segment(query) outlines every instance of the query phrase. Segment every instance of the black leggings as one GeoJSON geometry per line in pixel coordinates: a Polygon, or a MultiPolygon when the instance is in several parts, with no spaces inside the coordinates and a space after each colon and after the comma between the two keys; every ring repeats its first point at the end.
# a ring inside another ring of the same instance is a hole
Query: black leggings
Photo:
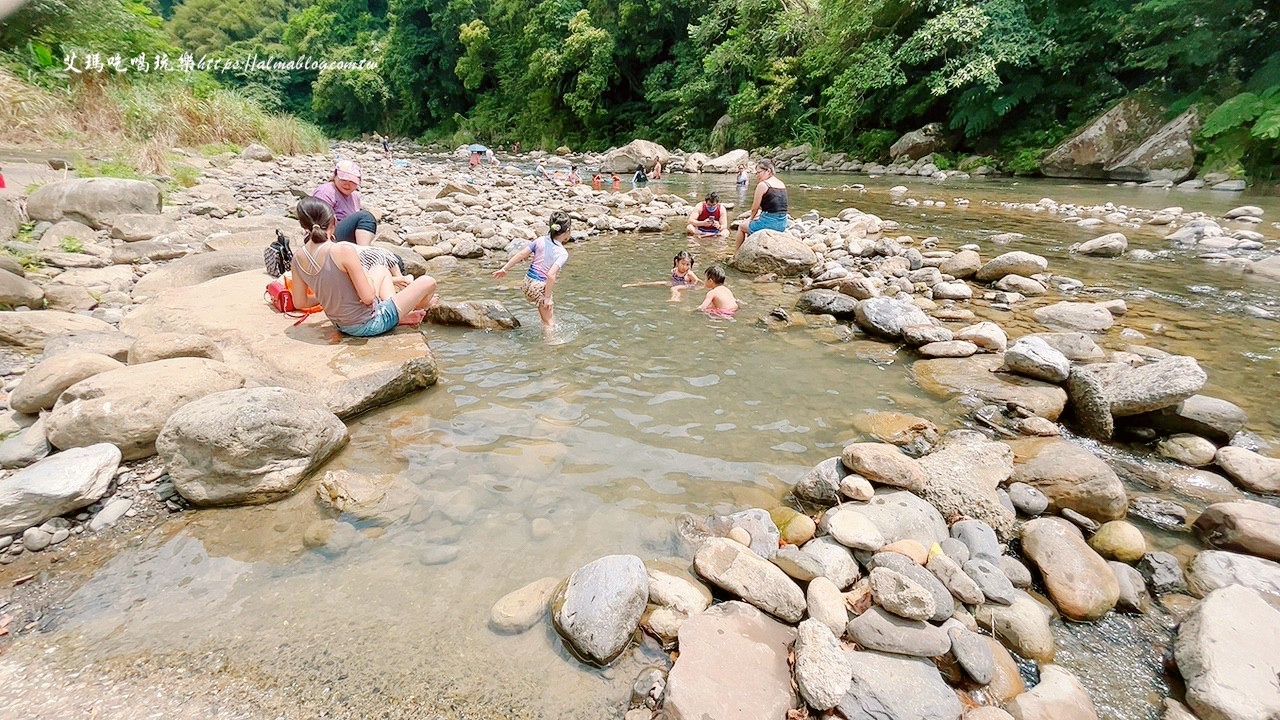
{"type": "Polygon", "coordinates": [[[347,216],[336,224],[335,239],[340,242],[355,242],[355,232],[360,229],[376,234],[377,221],[369,211],[358,211],[347,216]]]}

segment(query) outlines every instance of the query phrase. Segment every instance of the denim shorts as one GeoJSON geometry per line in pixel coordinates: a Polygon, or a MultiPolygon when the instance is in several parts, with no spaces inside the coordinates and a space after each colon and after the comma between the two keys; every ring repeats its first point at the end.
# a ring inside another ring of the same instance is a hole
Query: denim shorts
{"type": "Polygon", "coordinates": [[[359,337],[370,337],[383,334],[395,328],[400,319],[398,309],[393,300],[378,300],[373,308],[374,314],[371,319],[359,325],[346,327],[338,326],[339,331],[347,335],[359,337]]]}
{"type": "Polygon", "coordinates": [[[761,213],[759,217],[749,223],[748,228],[749,233],[753,233],[765,229],[785,232],[787,228],[788,220],[787,214],[782,212],[770,213],[761,213]]]}

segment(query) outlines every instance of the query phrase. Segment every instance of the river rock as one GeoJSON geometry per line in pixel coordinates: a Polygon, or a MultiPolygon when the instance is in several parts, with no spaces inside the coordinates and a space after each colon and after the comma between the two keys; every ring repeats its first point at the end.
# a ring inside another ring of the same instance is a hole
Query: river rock
{"type": "Polygon", "coordinates": [[[835,634],[822,623],[810,617],[798,626],[795,650],[795,680],[801,695],[810,706],[819,710],[826,710],[837,706],[849,688],[852,668],[835,634]]]}
{"type": "Polygon", "coordinates": [[[1025,483],[1015,482],[1008,485],[1008,491],[1011,501],[1019,512],[1032,517],[1039,516],[1047,510],[1049,503],[1048,497],[1038,489],[1025,483]]]}
{"type": "Polygon", "coordinates": [[[1055,654],[1055,641],[1050,625],[1050,611],[1025,592],[1017,589],[1011,605],[984,604],[975,609],[974,615],[979,625],[991,631],[994,636],[1015,652],[1023,657],[1043,662],[1051,662],[1055,654]]]}
{"type": "Polygon", "coordinates": [[[1012,583],[996,563],[978,556],[963,563],[962,567],[964,571],[975,583],[985,598],[987,602],[1005,605],[1010,604],[1014,598],[1015,589],[1012,583]]]}
{"type": "Polygon", "coordinates": [[[1183,400],[1175,405],[1151,412],[1133,416],[1129,419],[1138,427],[1151,427],[1168,433],[1188,433],[1200,436],[1220,445],[1225,445],[1239,432],[1243,429],[1247,421],[1247,415],[1239,406],[1225,400],[1197,394],[1183,400]]]}
{"type": "Polygon", "coordinates": [[[803,293],[797,300],[796,309],[802,313],[820,315],[830,315],[842,320],[852,320],[859,301],[854,298],[835,290],[823,289],[814,289],[803,293]]]}
{"type": "Polygon", "coordinates": [[[1083,255],[1105,257],[1117,257],[1123,254],[1127,249],[1127,238],[1121,233],[1110,233],[1073,247],[1074,252],[1083,255]]]}
{"type": "Polygon", "coordinates": [[[921,388],[933,396],[946,397],[958,394],[973,395],[986,402],[1000,405],[1011,403],[1028,408],[1035,414],[1056,421],[1066,406],[1067,394],[1061,387],[1006,373],[995,372],[1004,364],[1003,355],[978,355],[971,358],[919,360],[911,364],[912,375],[921,388]]]}
{"type": "Polygon", "coordinates": [[[1108,561],[1108,565],[1115,576],[1120,592],[1117,604],[1118,609],[1139,613],[1144,612],[1149,598],[1146,588],[1145,580],[1140,572],[1131,565],[1116,561],[1108,561]]]}
{"type": "Polygon", "coordinates": [[[292,493],[300,483],[348,441],[347,427],[316,398],[285,388],[264,387],[210,393],[180,407],[167,419],[154,444],[179,493],[195,506],[257,504],[277,500],[292,493]]]}
{"type": "Polygon", "coordinates": [[[458,302],[442,302],[428,311],[426,319],[430,322],[445,325],[457,325],[486,330],[509,330],[520,326],[518,319],[498,300],[469,300],[458,302]]]}
{"type": "Polygon", "coordinates": [[[801,498],[815,503],[830,504],[839,501],[839,489],[842,479],[848,475],[849,471],[844,465],[841,457],[833,457],[823,461],[811,469],[796,484],[793,489],[794,493],[801,498]]]}
{"type": "Polygon", "coordinates": [[[854,419],[854,426],[859,430],[883,442],[890,443],[902,448],[911,456],[918,457],[929,451],[939,438],[938,427],[926,419],[901,413],[883,411],[858,415],[854,419]]]}
{"type": "Polygon", "coordinates": [[[760,230],[749,235],[738,249],[729,264],[741,272],[753,274],[773,273],[783,277],[791,277],[806,274],[818,261],[818,257],[802,240],[788,233],[766,230],[760,230]]]}
{"type": "Polygon", "coordinates": [[[975,275],[982,266],[982,262],[979,254],[972,250],[961,250],[942,262],[938,269],[944,274],[950,275],[959,279],[966,279],[975,275]]]}
{"type": "Polygon", "coordinates": [[[631,555],[613,555],[600,558],[576,570],[552,599],[552,615],[556,629],[579,656],[594,664],[607,665],[624,650],[638,626],[648,600],[648,578],[645,566],[639,558],[631,555]]]}
{"type": "MultiPolygon", "coordinates": [[[[159,296],[165,291],[180,288],[191,288],[213,280],[241,273],[250,273],[257,286],[253,300],[269,312],[275,312],[262,302],[263,288],[263,251],[257,247],[195,254],[173,260],[142,277],[134,286],[131,293],[134,302],[139,303],[159,296]]],[[[237,306],[245,301],[242,297],[249,287],[211,286],[205,290],[217,289],[225,293],[220,295],[200,294],[206,304],[198,310],[200,314],[212,312],[214,307],[208,304],[208,297],[224,298],[237,306]]],[[[169,310],[163,302],[150,305],[169,310]]],[[[173,327],[172,332],[182,332],[186,327],[173,327]]],[[[196,317],[182,317],[187,321],[204,319],[196,317]]]]}
{"type": "Polygon", "coordinates": [[[1118,600],[1119,590],[1114,575],[1103,558],[1088,546],[1075,528],[1065,521],[1054,518],[1038,518],[1025,524],[1021,532],[1023,552],[1040,570],[1050,597],[1065,617],[1077,620],[1092,620],[1102,616],[1112,609],[1118,600]]]}
{"type": "Polygon", "coordinates": [[[124,214],[116,216],[112,223],[111,230],[111,236],[129,243],[143,241],[148,241],[160,236],[172,233],[178,229],[173,219],[162,215],[150,214],[124,214]]]}
{"type": "Polygon", "coordinates": [[[163,298],[132,311],[121,323],[123,331],[140,339],[159,333],[203,334],[219,346],[227,363],[243,372],[251,385],[284,387],[321,397],[330,411],[346,419],[434,384],[438,376],[437,364],[420,331],[406,327],[374,338],[343,339],[327,321],[316,318],[294,327],[294,320],[276,313],[262,301],[263,285],[260,250],[257,270],[220,277],[193,287],[176,288],[165,292],[163,298]],[[209,297],[218,297],[220,302],[211,304],[209,297]]]}
{"type": "Polygon", "coordinates": [[[806,591],[806,603],[809,617],[822,623],[838,637],[844,633],[849,618],[844,596],[836,585],[825,577],[816,577],[810,582],[806,591]]]}
{"type": "Polygon", "coordinates": [[[887,611],[903,618],[922,621],[930,619],[934,614],[936,609],[931,594],[922,587],[903,575],[887,568],[877,567],[870,571],[870,587],[876,603],[887,611]]]}
{"type": "Polygon", "coordinates": [[[992,284],[994,289],[1011,293],[1016,293],[1028,297],[1038,297],[1046,294],[1047,290],[1043,284],[1033,279],[1016,274],[1009,274],[992,284]]]}
{"type": "Polygon", "coordinates": [[[983,265],[976,274],[976,279],[983,282],[994,282],[1008,275],[1015,274],[1027,277],[1045,272],[1048,266],[1048,261],[1044,257],[1023,251],[1013,251],[997,256],[983,265]]]}
{"type": "Polygon", "coordinates": [[[1055,512],[1068,508],[1100,521],[1124,518],[1128,505],[1128,496],[1119,478],[1107,464],[1082,447],[1060,438],[1027,438],[1010,441],[1015,454],[1012,481],[1025,483],[1040,490],[1049,498],[1049,511],[1055,512]]]}
{"type": "Polygon", "coordinates": [[[985,352],[1000,353],[1005,351],[1007,344],[1007,336],[999,326],[992,322],[984,321],[961,329],[955,332],[955,339],[972,343],[985,352]]]}
{"type": "Polygon", "coordinates": [[[68,388],[80,381],[101,373],[124,368],[124,364],[105,356],[94,353],[79,351],[56,355],[42,360],[25,373],[10,395],[9,404],[14,411],[30,414],[53,408],[59,396],[68,388]]]}
{"type": "Polygon", "coordinates": [[[749,151],[742,149],[735,149],[717,157],[705,161],[701,167],[702,172],[717,173],[736,173],[739,167],[749,164],[749,151]]]}
{"type": "Polygon", "coordinates": [[[741,720],[778,720],[797,704],[788,661],[789,647],[796,637],[795,630],[768,617],[750,605],[733,601],[719,604],[685,621],[679,632],[680,654],[668,677],[662,716],[668,720],[704,720],[708,718],[733,718],[741,720]]]}
{"type": "Polygon", "coordinates": [[[48,442],[43,418],[39,419],[27,427],[7,436],[0,444],[0,468],[10,469],[26,467],[48,456],[52,449],[48,442]]]}
{"type": "Polygon", "coordinates": [[[670,164],[671,154],[666,148],[652,141],[637,139],[606,154],[600,165],[600,172],[626,174],[634,172],[638,165],[643,165],[647,172],[652,169],[656,161],[660,161],[664,167],[670,164]]]}
{"type": "Polygon", "coordinates": [[[1013,452],[1007,444],[989,441],[979,433],[972,431],[956,431],[949,434],[935,450],[917,461],[927,481],[916,493],[936,507],[948,523],[965,518],[981,520],[1004,536],[1012,529],[1014,515],[1001,504],[997,496],[997,487],[1007,481],[1013,471],[1013,452]]]}
{"type": "Polygon", "coordinates": [[[175,411],[192,401],[212,393],[239,388],[245,379],[229,366],[208,359],[176,358],[101,373],[76,383],[63,392],[47,420],[50,443],[64,449],[109,442],[120,448],[125,459],[139,459],[155,454],[155,441],[165,423],[175,411]]]}
{"type": "Polygon", "coordinates": [[[872,521],[879,529],[886,542],[895,542],[905,539],[914,540],[925,547],[930,547],[948,537],[947,525],[939,513],[932,505],[910,492],[904,490],[882,491],[878,492],[867,504],[855,506],[858,512],[872,521]]]}
{"type": "Polygon", "coordinates": [[[953,341],[928,343],[917,348],[917,352],[924,358],[928,359],[941,358],[967,358],[976,354],[979,350],[978,346],[969,341],[951,340],[953,341]]]}
{"type": "Polygon", "coordinates": [[[1114,520],[1103,524],[1089,540],[1088,545],[1103,557],[1126,563],[1135,563],[1146,554],[1146,541],[1141,531],[1135,526],[1123,520],[1114,520]]]}
{"type": "Polygon", "coordinates": [[[50,338],[45,345],[43,355],[46,359],[62,353],[84,351],[104,355],[121,362],[126,362],[128,351],[135,339],[112,328],[105,332],[76,332],[76,334],[50,338]]]}
{"type": "Polygon", "coordinates": [[[22,306],[36,310],[43,308],[44,304],[45,292],[39,286],[22,276],[6,270],[0,269],[0,304],[16,307],[22,306]]]}
{"type": "Polygon", "coordinates": [[[933,663],[923,659],[869,651],[852,651],[847,654],[853,675],[848,691],[837,707],[839,714],[848,720],[958,720],[964,710],[955,693],[946,683],[933,663]]]}
{"type": "Polygon", "coordinates": [[[980,685],[986,685],[994,679],[996,671],[995,660],[989,646],[981,636],[974,633],[955,621],[949,621],[945,626],[951,642],[951,652],[969,677],[980,685]]]}
{"type": "Polygon", "coordinates": [[[1161,551],[1147,553],[1139,560],[1136,567],[1153,593],[1160,595],[1186,592],[1187,586],[1180,561],[1170,553],[1161,551]]]}
{"type": "Polygon", "coordinates": [[[46,343],[58,337],[83,333],[113,333],[116,329],[107,323],[88,316],[54,310],[33,310],[31,311],[0,311],[0,344],[35,352],[44,350],[46,343]]]}
{"type": "Polygon", "coordinates": [[[328,471],[316,486],[316,496],[321,503],[360,522],[381,526],[393,525],[409,517],[420,497],[415,485],[396,475],[371,476],[344,470],[328,471]]]}
{"type": "Polygon", "coordinates": [[[1069,331],[1079,331],[1097,333],[1107,331],[1114,323],[1113,315],[1108,309],[1099,304],[1062,301],[1048,306],[1035,309],[1033,314],[1037,322],[1054,329],[1069,331]]]}
{"type": "MultiPolygon", "coordinates": [[[[782,619],[794,623],[802,619],[805,608],[804,593],[783,571],[736,542],[723,538],[712,538],[702,545],[696,553],[694,563],[697,572],[713,584],[782,619]]],[[[814,539],[809,545],[819,541],[814,539]]]]}
{"type": "Polygon", "coordinates": [[[1057,665],[1047,664],[1040,667],[1040,682],[1033,688],[1006,703],[1005,708],[1015,720],[1099,720],[1096,708],[1084,687],[1074,675],[1057,665]]]}
{"type": "Polygon", "coordinates": [[[649,586],[649,602],[666,607],[690,616],[706,609],[710,603],[710,594],[705,587],[700,588],[688,580],[653,568],[648,568],[649,586]]]}
{"type": "Polygon", "coordinates": [[[1280,651],[1280,610],[1255,590],[1238,586],[1217,589],[1208,595],[1181,624],[1174,645],[1174,653],[1179,671],[1185,680],[1187,702],[1202,720],[1259,720],[1280,716],[1280,651]]]}
{"type": "Polygon", "coordinates": [[[843,448],[842,461],[849,470],[874,482],[914,491],[920,490],[927,479],[917,461],[907,456],[898,447],[885,443],[853,443],[843,448]]]}
{"type": "Polygon", "coordinates": [[[104,443],[58,453],[0,479],[0,536],[11,535],[40,524],[47,520],[87,506],[102,498],[110,486],[121,459],[120,449],[104,443]]]}
{"type": "Polygon", "coordinates": [[[1280,508],[1252,500],[1240,500],[1235,502],[1217,503],[1209,506],[1195,521],[1194,527],[1198,537],[1209,546],[1253,555],[1280,562],[1280,508]]]}
{"type": "Polygon", "coordinates": [[[1245,448],[1230,446],[1217,450],[1216,463],[1238,484],[1248,490],[1261,494],[1280,495],[1280,460],[1266,457],[1245,448]]]}
{"type": "Polygon", "coordinates": [[[960,564],[945,553],[939,545],[934,545],[931,549],[927,564],[927,568],[947,589],[955,598],[966,604],[974,605],[982,603],[985,597],[976,582],[964,572],[960,564]]]}
{"type": "Polygon", "coordinates": [[[84,223],[96,229],[109,229],[118,216],[137,213],[160,214],[162,207],[161,190],[151,182],[107,177],[93,177],[52,182],[38,188],[26,201],[27,214],[32,220],[54,222],[68,219],[84,223]]]}
{"type": "Polygon", "coordinates": [[[903,329],[908,326],[932,324],[931,320],[921,309],[908,299],[897,297],[875,297],[859,301],[855,313],[855,322],[859,328],[868,333],[888,340],[900,340],[903,336],[903,329]]]}
{"type": "Polygon", "coordinates": [[[1029,336],[1017,341],[1006,350],[1004,356],[1004,369],[1035,379],[1053,383],[1060,383],[1067,379],[1070,369],[1070,361],[1060,352],[1039,337],[1029,336]]]}
{"type": "Polygon", "coordinates": [[[902,338],[905,343],[913,347],[920,347],[931,344],[951,341],[954,336],[952,331],[941,325],[933,324],[920,324],[918,325],[907,325],[902,328],[902,338]]]}
{"type": "Polygon", "coordinates": [[[1127,155],[1130,149],[1138,146],[1161,127],[1161,108],[1143,98],[1130,95],[1088,121],[1054,148],[1041,159],[1040,170],[1046,177],[1105,179],[1109,177],[1108,167],[1127,155]]]}
{"type": "MultiPolygon", "coordinates": [[[[850,500],[861,502],[868,502],[874,495],[874,489],[869,480],[859,475],[851,474],[841,480],[839,488],[839,495],[843,498],[850,500]]],[[[843,467],[842,461],[840,466],[843,467]]]]}
{"type": "Polygon", "coordinates": [[[1214,590],[1232,585],[1242,585],[1261,592],[1280,596],[1280,563],[1260,558],[1222,550],[1205,550],[1197,554],[1190,564],[1187,585],[1193,594],[1203,597],[1214,590]]]}
{"type": "Polygon", "coordinates": [[[1118,417],[1138,414],[1174,405],[1197,393],[1207,381],[1207,376],[1194,357],[1188,356],[1174,356],[1136,367],[1108,365],[1105,384],[1112,414],[1118,417]]]}
{"type": "Polygon", "coordinates": [[[852,555],[849,549],[830,537],[824,536],[811,540],[801,548],[805,553],[817,559],[821,564],[823,569],[822,576],[826,577],[841,589],[845,589],[851,586],[860,576],[860,570],[857,562],[852,555]]]}
{"type": "Polygon", "coordinates": [[[1201,467],[1213,463],[1218,449],[1213,443],[1204,438],[1195,435],[1180,433],[1162,439],[1156,443],[1156,452],[1162,456],[1193,467],[1201,467]]]}
{"type": "Polygon", "coordinates": [[[128,358],[128,365],[138,365],[148,362],[180,357],[205,358],[218,361],[223,361],[223,355],[216,345],[208,338],[198,334],[170,333],[157,333],[136,340],[129,349],[128,358]]]}
{"type": "Polygon", "coordinates": [[[1106,169],[1108,177],[1119,180],[1173,183],[1183,181],[1194,173],[1197,150],[1193,139],[1201,124],[1200,110],[1193,106],[1165,124],[1138,144],[1110,163],[1106,169]]]}
{"type": "Polygon", "coordinates": [[[890,146],[890,157],[896,161],[918,160],[932,153],[947,149],[950,145],[945,131],[941,123],[930,123],[918,129],[904,134],[890,146]]]}
{"type": "Polygon", "coordinates": [[[884,550],[872,556],[866,561],[868,569],[884,568],[899,573],[918,585],[931,595],[935,613],[928,619],[934,622],[941,622],[955,614],[955,604],[952,596],[948,589],[937,577],[913,560],[899,553],[884,550]]]}
{"type": "Polygon", "coordinates": [[[844,507],[826,515],[823,522],[824,530],[841,544],[853,549],[871,551],[876,551],[885,545],[885,541],[877,526],[853,508],[844,507]]]}
{"type": "Polygon", "coordinates": [[[862,648],[903,655],[923,657],[936,657],[944,654],[950,649],[950,640],[945,631],[940,628],[921,621],[909,620],[894,615],[879,607],[872,607],[868,611],[849,621],[847,628],[848,636],[862,648]]]}

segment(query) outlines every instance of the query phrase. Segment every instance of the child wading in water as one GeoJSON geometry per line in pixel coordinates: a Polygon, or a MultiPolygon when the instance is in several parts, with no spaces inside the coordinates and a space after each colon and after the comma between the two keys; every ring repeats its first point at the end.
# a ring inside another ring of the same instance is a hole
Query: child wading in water
{"type": "Polygon", "coordinates": [[[532,256],[532,261],[522,285],[522,290],[526,298],[536,304],[545,331],[554,326],[553,291],[561,269],[568,259],[568,253],[562,242],[570,236],[571,220],[565,212],[557,211],[551,215],[549,223],[550,229],[548,235],[531,242],[508,260],[502,268],[493,272],[493,278],[503,278],[512,266],[532,256]]]}
{"type": "Polygon", "coordinates": [[[705,285],[709,290],[703,302],[698,309],[712,315],[732,316],[738,308],[737,302],[731,291],[725,285],[725,275],[723,270],[718,264],[708,268],[705,272],[705,285]]]}
{"type": "Polygon", "coordinates": [[[670,302],[680,301],[684,289],[697,286],[699,282],[697,276],[692,270],[694,263],[694,257],[687,251],[681,251],[673,257],[673,265],[669,281],[658,281],[623,284],[623,288],[644,287],[664,287],[669,285],[671,289],[670,302]]]}

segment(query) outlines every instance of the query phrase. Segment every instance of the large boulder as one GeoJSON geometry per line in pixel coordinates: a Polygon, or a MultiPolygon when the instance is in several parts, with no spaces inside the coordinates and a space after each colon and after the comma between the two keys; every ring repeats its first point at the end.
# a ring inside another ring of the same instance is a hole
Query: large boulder
{"type": "Polygon", "coordinates": [[[1188,569],[1187,584],[1193,594],[1204,596],[1217,589],[1234,585],[1239,585],[1280,597],[1280,563],[1252,556],[1222,550],[1205,550],[1195,555],[1188,569]]]}
{"type": "Polygon", "coordinates": [[[1207,381],[1207,375],[1193,356],[1175,356],[1162,359],[1136,367],[1130,367],[1124,364],[1108,365],[1108,371],[1104,376],[1104,385],[1112,414],[1117,417],[1133,415],[1156,410],[1175,405],[1197,393],[1207,381]]]}
{"type": "Polygon", "coordinates": [[[748,164],[749,160],[749,151],[742,149],[736,149],[705,162],[701,166],[701,172],[716,173],[736,173],[741,166],[748,164]]]}
{"type": "Polygon", "coordinates": [[[55,338],[83,333],[113,333],[115,330],[110,324],[89,316],[53,310],[35,310],[26,312],[16,311],[0,311],[0,344],[16,347],[25,350],[39,352],[44,350],[46,343],[55,338]]]}
{"type": "Polygon", "coordinates": [[[40,187],[27,200],[27,214],[32,220],[54,222],[66,219],[78,221],[97,229],[109,229],[118,216],[128,214],[160,214],[163,204],[160,189],[150,182],[117,178],[95,177],[54,182],[40,187]]]}
{"type": "Polygon", "coordinates": [[[1013,471],[1013,452],[1007,444],[988,440],[979,433],[971,431],[957,431],[949,434],[935,450],[921,458],[917,463],[927,479],[918,494],[933,505],[949,523],[964,519],[982,520],[1002,536],[1008,535],[1013,525],[1015,514],[1002,505],[996,491],[999,486],[1008,480],[1013,471]]]}
{"type": "Polygon", "coordinates": [[[135,302],[142,302],[155,297],[165,290],[195,286],[223,276],[254,270],[260,286],[255,297],[260,301],[270,279],[265,274],[263,263],[263,253],[261,248],[246,248],[246,249],[211,252],[192,255],[172,261],[142,277],[133,288],[132,297],[135,302]]]}
{"type": "Polygon", "coordinates": [[[1040,682],[1032,689],[1013,698],[1005,706],[1010,716],[1016,720],[1099,720],[1096,708],[1084,687],[1074,675],[1058,665],[1048,664],[1040,667],[1040,682]]]}
{"type": "Polygon", "coordinates": [[[947,524],[936,508],[916,495],[906,490],[890,490],[880,489],[868,503],[849,506],[874,523],[887,544],[904,540],[913,540],[927,548],[948,538],[947,524]]]}
{"type": "Polygon", "coordinates": [[[1220,445],[1226,445],[1245,425],[1248,418],[1244,410],[1228,401],[1203,395],[1193,395],[1175,405],[1131,417],[1132,422],[1139,427],[1150,427],[1169,433],[1188,433],[1200,436],[1220,445]]]}
{"type": "Polygon", "coordinates": [[[854,315],[857,326],[867,333],[889,340],[902,340],[905,327],[916,325],[933,325],[933,321],[907,297],[872,297],[858,302],[854,315]]]}
{"type": "Polygon", "coordinates": [[[1128,246],[1127,238],[1120,232],[1107,234],[1072,247],[1072,251],[1082,255],[1104,257],[1118,257],[1124,254],[1128,246]]]}
{"type": "Polygon", "coordinates": [[[715,585],[788,622],[796,623],[802,618],[806,608],[804,593],[783,571],[736,541],[725,538],[711,538],[700,547],[694,558],[694,565],[698,574],[715,585]]]}
{"type": "Polygon", "coordinates": [[[1240,500],[1210,505],[1196,520],[1193,527],[1202,541],[1209,546],[1250,554],[1280,562],[1280,509],[1275,506],[1251,500],[1240,500]]]}
{"type": "Polygon", "coordinates": [[[1165,124],[1137,145],[1106,166],[1106,174],[1112,179],[1144,182],[1149,181],[1163,181],[1180,182],[1191,176],[1195,168],[1196,149],[1193,138],[1202,124],[1198,109],[1193,106],[1165,124]]]}
{"type": "Polygon", "coordinates": [[[1041,172],[1048,177],[1105,179],[1109,177],[1108,167],[1114,164],[1158,129],[1161,124],[1161,109],[1143,98],[1131,95],[1094,118],[1071,135],[1042,158],[1040,165],[1041,172]]]}
{"type": "Polygon", "coordinates": [[[576,570],[557,592],[551,603],[555,627],[579,656],[591,663],[606,665],[618,656],[627,646],[636,630],[649,599],[649,591],[647,570],[640,558],[630,555],[613,555],[600,558],[576,570]]]}
{"type": "Polygon", "coordinates": [[[817,255],[803,241],[791,234],[769,230],[760,230],[748,236],[730,261],[730,265],[741,272],[753,274],[775,273],[781,276],[799,276],[809,271],[818,261],[817,255]]]}
{"type": "Polygon", "coordinates": [[[987,354],[964,358],[948,358],[919,360],[911,364],[911,372],[915,380],[923,390],[934,396],[973,395],[986,402],[1002,405],[1010,403],[1030,409],[1035,414],[1050,420],[1057,420],[1066,406],[1067,394],[1061,387],[1033,379],[998,371],[1005,361],[1001,354],[987,354]]]}
{"type": "Polygon", "coordinates": [[[11,535],[40,524],[47,520],[89,505],[103,497],[109,488],[121,460],[121,452],[110,444],[100,444],[58,453],[0,479],[0,536],[11,535]]]}
{"type": "Polygon", "coordinates": [[[419,331],[405,327],[375,338],[346,338],[319,315],[295,327],[295,320],[275,312],[261,300],[266,277],[259,271],[227,275],[195,286],[170,289],[156,301],[135,310],[121,322],[122,329],[139,339],[159,333],[195,333],[210,338],[220,349],[227,363],[245,373],[250,385],[280,386],[320,396],[330,411],[345,419],[434,384],[438,376],[436,362],[419,331]]]}
{"type": "Polygon", "coordinates": [[[1075,620],[1095,620],[1111,610],[1119,599],[1119,587],[1113,573],[1105,560],[1086,544],[1078,529],[1067,521],[1059,518],[1037,518],[1023,525],[1021,535],[1023,552],[1039,569],[1050,597],[1065,617],[1075,620]]]}
{"type": "Polygon", "coordinates": [[[206,506],[268,503],[286,496],[349,440],[346,426],[315,397],[284,388],[262,387],[215,392],[182,406],[168,418],[154,444],[178,492],[192,504],[206,506]]]}
{"type": "Polygon", "coordinates": [[[1127,493],[1118,476],[1107,464],[1082,447],[1061,438],[1028,438],[1010,441],[1015,457],[1012,481],[1025,483],[1038,489],[1049,498],[1049,512],[1072,509],[1096,520],[1103,521],[1124,518],[1128,505],[1127,493]]]}
{"type": "Polygon", "coordinates": [[[906,133],[890,146],[890,155],[893,160],[907,159],[916,160],[932,153],[946,149],[949,145],[943,126],[939,123],[930,123],[917,130],[906,133]]]}
{"type": "Polygon", "coordinates": [[[663,146],[650,141],[637,139],[620,148],[608,152],[600,166],[601,173],[632,173],[638,165],[643,165],[646,171],[652,170],[655,162],[660,160],[664,166],[668,164],[671,156],[669,152],[663,146]]]}
{"type": "Polygon", "coordinates": [[[488,330],[509,330],[520,326],[519,320],[498,300],[469,300],[458,302],[442,302],[428,311],[426,318],[429,322],[445,325],[456,325],[488,330]]]}
{"type": "Polygon", "coordinates": [[[156,453],[155,441],[170,416],[189,402],[213,393],[242,387],[244,380],[242,374],[228,365],[205,359],[175,358],[101,373],[76,383],[65,390],[47,420],[49,442],[55,447],[66,449],[106,442],[119,447],[125,460],[145,458],[156,453]]]}
{"type": "Polygon", "coordinates": [[[101,373],[124,368],[124,364],[108,356],[82,351],[74,351],[52,356],[42,360],[25,373],[10,395],[9,402],[11,408],[19,413],[36,414],[43,410],[52,409],[62,392],[78,382],[101,373]]]}
{"type": "Polygon", "coordinates": [[[669,673],[662,717],[666,720],[705,720],[709,718],[733,718],[737,720],[779,720],[798,704],[788,663],[789,647],[796,637],[795,629],[776,621],[748,604],[734,601],[716,605],[686,621],[679,630],[679,657],[669,673]]]}
{"type": "Polygon", "coordinates": [[[0,269],[0,305],[7,305],[11,307],[23,306],[35,310],[43,308],[44,304],[45,292],[39,286],[22,276],[6,270],[0,269]]]}
{"type": "Polygon", "coordinates": [[[1174,654],[1179,671],[1186,683],[1186,701],[1201,720],[1269,720],[1280,715],[1280,610],[1255,590],[1233,585],[1210,593],[1181,624],[1174,645],[1174,654]]]}
{"type": "Polygon", "coordinates": [[[963,712],[963,707],[955,693],[947,684],[933,663],[923,659],[870,651],[849,651],[846,656],[853,670],[853,675],[848,691],[837,707],[842,716],[850,720],[958,720],[963,712]]]}

